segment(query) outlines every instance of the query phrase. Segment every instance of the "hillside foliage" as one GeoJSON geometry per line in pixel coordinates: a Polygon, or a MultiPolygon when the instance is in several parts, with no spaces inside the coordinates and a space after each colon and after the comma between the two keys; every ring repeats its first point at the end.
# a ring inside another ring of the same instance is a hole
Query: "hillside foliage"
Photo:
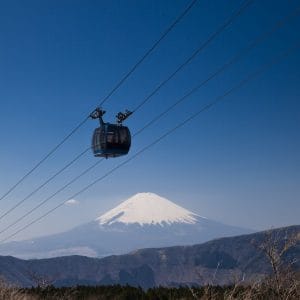
{"type": "Polygon", "coordinates": [[[85,286],[81,286],[61,288],[57,288],[53,286],[49,286],[45,288],[39,287],[24,289],[19,289],[11,287],[1,288],[0,297],[1,300],[27,300],[31,299],[36,300],[52,300],[56,299],[67,300],[97,300],[95,299],[104,300],[150,300],[193,299],[212,299],[216,300],[231,299],[257,299],[261,300],[268,299],[300,299],[300,285],[288,293],[277,294],[277,290],[265,283],[257,286],[229,286],[225,287],[215,286],[193,287],[183,287],[173,288],[159,287],[146,290],[134,287],[117,285],[111,286],[97,286],[93,287],[85,286]]]}

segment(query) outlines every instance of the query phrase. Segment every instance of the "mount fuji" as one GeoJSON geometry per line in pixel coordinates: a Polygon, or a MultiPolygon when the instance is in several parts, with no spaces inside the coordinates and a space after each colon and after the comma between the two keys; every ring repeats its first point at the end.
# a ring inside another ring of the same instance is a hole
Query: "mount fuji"
{"type": "Polygon", "coordinates": [[[121,223],[126,225],[137,224],[141,226],[148,225],[171,225],[175,223],[194,224],[197,222],[197,218],[201,217],[179,206],[168,200],[153,193],[139,193],[125,201],[118,206],[96,219],[101,226],[111,226],[114,224],[121,223]]]}
{"type": "Polygon", "coordinates": [[[251,231],[246,229],[225,225],[208,219],[179,206],[167,199],[159,196],[153,193],[138,193],[111,210],[99,217],[95,220],[65,232],[49,236],[42,237],[31,240],[7,243],[0,246],[0,255],[10,255],[21,258],[42,258],[71,255],[82,255],[96,257],[101,257],[113,254],[123,254],[141,248],[148,248],[195,244],[222,237],[250,233],[251,231]]]}

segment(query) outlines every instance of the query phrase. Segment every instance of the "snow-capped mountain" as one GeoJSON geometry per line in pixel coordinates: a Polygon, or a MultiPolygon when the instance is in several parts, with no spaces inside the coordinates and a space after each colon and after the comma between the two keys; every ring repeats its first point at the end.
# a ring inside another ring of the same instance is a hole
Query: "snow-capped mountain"
{"type": "Polygon", "coordinates": [[[176,223],[180,223],[195,224],[200,216],[189,211],[177,205],[165,198],[159,196],[153,193],[138,193],[103,215],[96,219],[100,225],[111,225],[115,223],[133,224],[136,223],[140,225],[160,225],[176,223]]]}
{"type": "Polygon", "coordinates": [[[216,238],[241,234],[250,233],[250,230],[243,229],[222,224],[208,219],[185,209],[168,200],[153,193],[139,193],[130,198],[111,210],[102,215],[93,221],[62,233],[26,241],[12,242],[6,244],[0,245],[0,255],[10,255],[22,258],[39,258],[60,256],[77,254],[81,255],[101,257],[113,254],[123,254],[141,248],[174,246],[177,245],[188,245],[200,243],[216,238]]]}

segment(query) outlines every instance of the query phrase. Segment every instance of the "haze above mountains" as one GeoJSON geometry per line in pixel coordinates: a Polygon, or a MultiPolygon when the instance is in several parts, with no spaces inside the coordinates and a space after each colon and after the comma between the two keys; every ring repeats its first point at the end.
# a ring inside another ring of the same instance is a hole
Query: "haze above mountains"
{"type": "Polygon", "coordinates": [[[0,255],[10,255],[22,258],[44,258],[69,255],[83,255],[93,257],[102,257],[113,254],[123,254],[140,248],[159,247],[164,247],[182,245],[190,245],[205,242],[212,239],[243,234],[252,232],[249,230],[237,227],[230,226],[210,220],[177,205],[169,200],[152,193],[138,193],[111,210],[99,217],[95,220],[65,232],[57,234],[24,241],[6,243],[0,246],[0,255]]]}

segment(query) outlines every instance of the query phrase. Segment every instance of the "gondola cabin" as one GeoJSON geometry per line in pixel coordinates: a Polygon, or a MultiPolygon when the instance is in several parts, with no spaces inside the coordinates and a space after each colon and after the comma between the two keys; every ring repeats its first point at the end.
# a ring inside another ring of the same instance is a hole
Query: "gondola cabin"
{"type": "Polygon", "coordinates": [[[92,147],[93,153],[95,157],[103,157],[108,158],[117,157],[128,154],[131,144],[131,135],[128,127],[122,125],[122,122],[132,113],[126,110],[125,113],[118,113],[116,117],[117,117],[117,124],[104,123],[102,116],[106,113],[98,107],[90,116],[94,119],[99,119],[100,126],[94,130],[92,141],[92,147]]]}
{"type": "Polygon", "coordinates": [[[104,157],[106,158],[117,157],[128,154],[131,144],[131,136],[128,127],[116,124],[104,123],[103,125],[95,129],[92,140],[92,146],[93,152],[95,157],[104,157]]]}

